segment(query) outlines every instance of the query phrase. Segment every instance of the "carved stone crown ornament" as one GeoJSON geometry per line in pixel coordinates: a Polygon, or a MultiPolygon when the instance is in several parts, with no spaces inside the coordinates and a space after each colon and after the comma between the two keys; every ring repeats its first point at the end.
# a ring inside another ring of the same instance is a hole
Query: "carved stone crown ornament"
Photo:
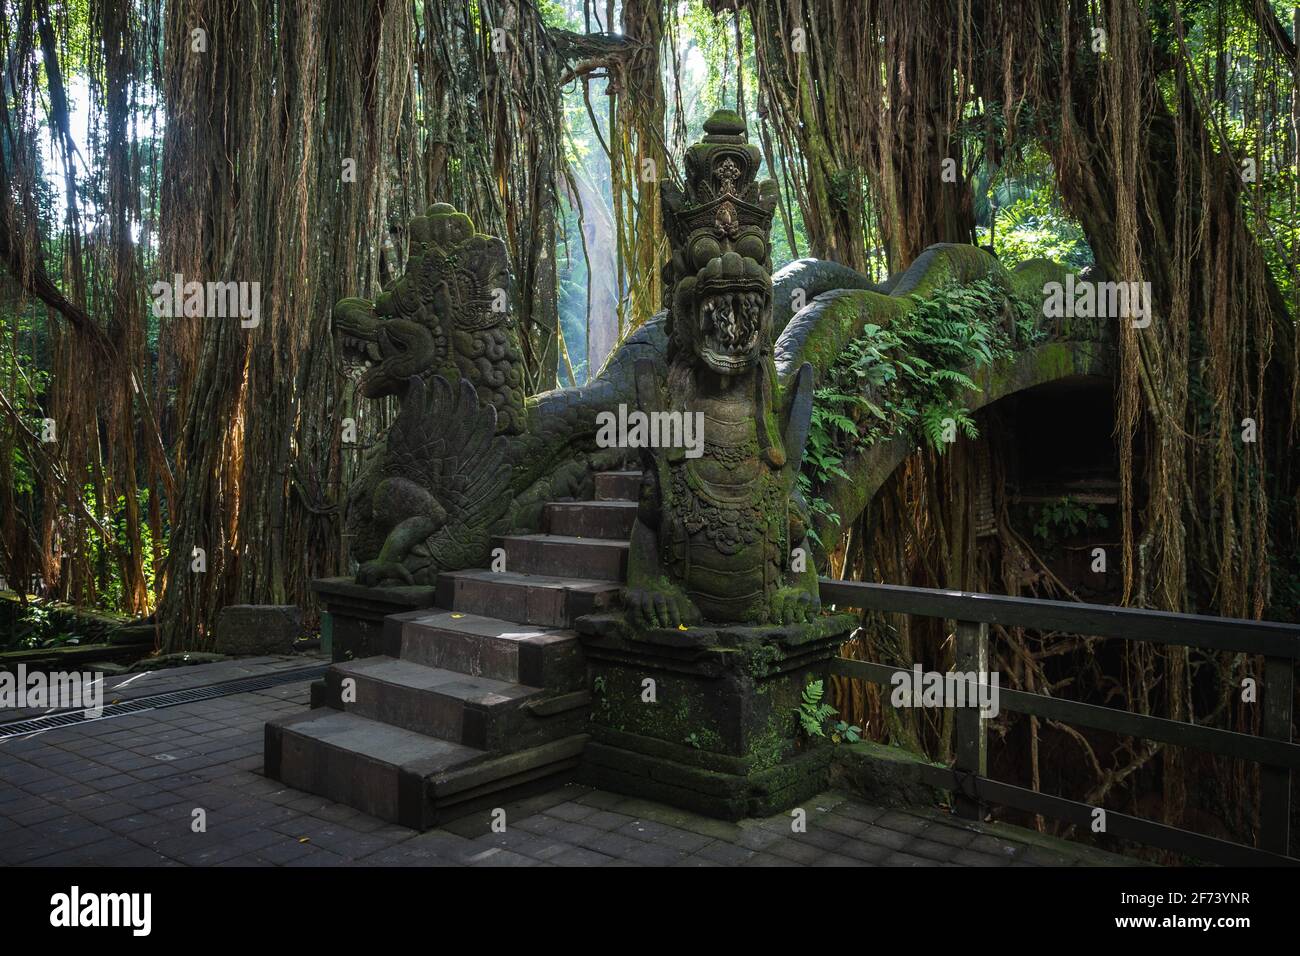
{"type": "Polygon", "coordinates": [[[787,394],[780,395],[772,355],[772,295],[770,235],[776,201],[775,184],[756,181],[762,154],[748,140],[744,121],[733,111],[719,110],[704,125],[705,137],[686,151],[684,191],[667,182],[660,185],[672,255],[663,269],[668,311],[668,372],[663,377],[649,361],[637,363],[637,401],[644,412],[667,411],[703,417],[704,456],[690,459],[679,449],[645,448],[643,489],[633,534],[625,605],[631,621],[645,627],[672,628],[698,622],[791,623],[806,620],[818,610],[815,571],[790,571],[793,548],[806,546],[806,514],[794,491],[811,413],[811,367],[801,368],[787,394]]]}

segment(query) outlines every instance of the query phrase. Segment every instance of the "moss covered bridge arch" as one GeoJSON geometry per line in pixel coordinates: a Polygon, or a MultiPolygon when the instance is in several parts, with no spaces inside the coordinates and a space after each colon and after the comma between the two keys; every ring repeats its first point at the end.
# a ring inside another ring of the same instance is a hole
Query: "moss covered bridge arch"
{"type": "MultiPolygon", "coordinates": [[[[807,360],[820,374],[828,371],[869,324],[886,328],[906,318],[923,301],[945,286],[990,280],[1009,294],[1025,300],[1040,300],[1048,283],[1065,281],[1066,268],[1045,260],[1030,260],[1008,270],[988,252],[970,245],[940,244],[929,247],[908,270],[884,284],[835,289],[818,293],[806,307],[790,316],[775,345],[777,368],[783,382],[807,360]]],[[[962,397],[968,411],[974,412],[1008,396],[1054,382],[1079,378],[1112,378],[1114,348],[1105,328],[1091,320],[1073,324],[1053,323],[1045,339],[1016,348],[1008,358],[986,365],[958,369],[972,379],[977,387],[962,397]]],[[[892,473],[919,445],[915,435],[903,435],[847,453],[839,466],[850,477],[837,479],[819,490],[824,502],[840,519],[838,524],[824,514],[815,515],[818,534],[827,551],[833,551],[845,529],[851,526],[892,473]]],[[[779,295],[822,281],[842,282],[858,274],[833,264],[807,260],[792,264],[775,277],[779,295]]]]}

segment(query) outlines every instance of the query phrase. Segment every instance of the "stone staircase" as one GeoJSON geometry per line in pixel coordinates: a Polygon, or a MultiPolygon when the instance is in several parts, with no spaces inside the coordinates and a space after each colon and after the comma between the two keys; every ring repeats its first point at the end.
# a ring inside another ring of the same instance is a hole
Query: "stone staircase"
{"type": "Polygon", "coordinates": [[[334,664],[313,694],[313,710],[266,725],[265,766],[267,775],[295,788],[324,796],[389,821],[420,829],[560,783],[572,775],[588,739],[584,732],[590,701],[581,646],[571,626],[576,618],[615,604],[623,582],[641,472],[623,471],[595,475],[595,501],[549,503],[544,510],[545,533],[501,536],[493,544],[505,550],[507,571],[467,570],[439,575],[434,608],[392,615],[384,619],[384,654],[334,664]]]}

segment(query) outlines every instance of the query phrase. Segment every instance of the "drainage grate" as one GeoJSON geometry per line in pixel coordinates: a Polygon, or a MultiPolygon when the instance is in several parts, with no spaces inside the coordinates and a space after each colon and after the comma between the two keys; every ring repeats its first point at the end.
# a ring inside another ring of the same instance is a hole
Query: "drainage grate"
{"type": "Polygon", "coordinates": [[[316,665],[310,667],[278,672],[273,674],[232,680],[195,688],[158,694],[106,705],[98,717],[88,717],[82,709],[0,724],[0,740],[78,724],[117,717],[199,701],[261,690],[283,684],[320,678],[324,675],[329,665],[316,665]]]}

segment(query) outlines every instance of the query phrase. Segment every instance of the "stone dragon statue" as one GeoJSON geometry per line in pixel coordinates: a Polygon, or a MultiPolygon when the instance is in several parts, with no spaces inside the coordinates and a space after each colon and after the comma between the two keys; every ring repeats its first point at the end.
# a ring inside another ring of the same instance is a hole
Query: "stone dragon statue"
{"type": "Polygon", "coordinates": [[[519,334],[510,310],[510,277],[506,247],[500,239],[476,233],[470,217],[441,202],[410,222],[410,255],[405,273],[374,302],[350,297],[337,303],[332,317],[347,359],[369,365],[356,386],[362,395],[372,399],[401,394],[412,376],[426,380],[438,374],[452,383],[464,378],[473,385],[480,400],[496,408],[496,431],[512,436],[524,428],[524,386],[519,334]]]}
{"type": "Polygon", "coordinates": [[[453,385],[440,375],[434,375],[427,383],[417,375],[410,380],[400,410],[384,441],[384,454],[377,459],[365,484],[366,505],[349,512],[350,516],[366,515],[367,521],[357,521],[357,551],[376,555],[359,566],[357,583],[372,585],[391,579],[405,584],[430,583],[440,570],[476,566],[488,552],[492,526],[509,500],[510,471],[505,462],[506,441],[496,433],[498,422],[496,407],[482,402],[466,378],[453,385]]]}
{"type": "Polygon", "coordinates": [[[509,276],[506,249],[499,239],[477,234],[470,219],[447,204],[436,204],[410,224],[411,253],[405,273],[373,303],[359,298],[344,299],[335,306],[333,320],[348,364],[367,366],[356,385],[360,395],[373,400],[396,395],[402,404],[397,418],[349,490],[345,522],[359,561],[358,584],[431,583],[441,569],[473,566],[487,554],[491,528],[510,502],[506,436],[518,434],[524,427],[524,400],[518,331],[509,310],[509,276]]]}
{"type": "Polygon", "coordinates": [[[681,448],[647,448],[638,516],[633,528],[625,605],[630,620],[645,627],[671,628],[704,621],[790,624],[807,620],[819,610],[815,566],[808,560],[808,517],[795,489],[812,412],[812,366],[803,363],[782,393],[774,364],[770,232],[776,199],[772,181],[755,182],[762,155],[748,140],[744,121],[733,111],[719,110],[704,124],[705,138],[687,150],[685,195],[668,182],[660,184],[672,255],[663,272],[669,304],[667,374],[646,358],[636,362],[637,405],[647,414],[666,411],[702,417],[705,447],[700,457],[688,457],[681,448]],[[798,551],[806,558],[799,572],[798,551]]]}
{"type": "MultiPolygon", "coordinates": [[[[346,297],[335,306],[333,323],[345,362],[361,371],[356,390],[367,400],[397,400],[401,410],[385,438],[370,450],[346,497],[344,519],[360,584],[432,584],[440,571],[487,566],[492,535],[538,529],[547,500],[591,497],[593,472],[625,466],[628,451],[596,446],[598,413],[621,405],[705,413],[706,455],[689,461],[669,450],[645,458],[646,485],[629,564],[629,611],[644,625],[672,626],[695,620],[797,621],[816,611],[813,561],[804,572],[790,571],[790,552],[801,546],[809,517],[793,485],[808,428],[812,370],[826,371],[868,322],[887,326],[939,285],[991,276],[1028,291],[1065,274],[1059,265],[1036,259],[1009,272],[984,251],[971,246],[933,245],[907,270],[879,284],[835,262],[803,258],[770,275],[769,237],[774,197],[770,184],[756,183],[757,155],[738,116],[720,111],[688,155],[685,195],[668,183],[662,191],[673,253],[665,267],[666,309],[626,335],[598,373],[584,385],[525,396],[520,332],[510,309],[511,280],[504,243],[477,232],[470,218],[441,202],[411,221],[408,268],[375,302],[346,297]]],[[[850,518],[861,505],[857,479],[834,488],[836,510],[850,518]]],[[[872,448],[844,466],[868,478],[876,470],[872,448]]],[[[819,523],[822,540],[833,540],[839,530],[819,523]]]]}

